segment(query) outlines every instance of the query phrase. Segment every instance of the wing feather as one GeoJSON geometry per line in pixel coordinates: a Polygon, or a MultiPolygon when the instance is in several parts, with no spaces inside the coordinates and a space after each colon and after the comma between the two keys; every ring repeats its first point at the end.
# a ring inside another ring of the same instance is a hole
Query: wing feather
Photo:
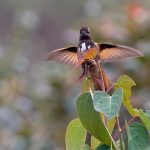
{"type": "Polygon", "coordinates": [[[63,48],[54,50],[49,53],[46,57],[46,60],[53,60],[60,63],[65,64],[76,65],[78,63],[77,52],[77,47],[66,47],[68,48],[63,48]]]}
{"type": "Polygon", "coordinates": [[[106,44],[101,44],[97,43],[98,47],[99,47],[100,57],[104,62],[109,62],[118,61],[118,60],[130,57],[139,57],[143,56],[142,52],[139,51],[133,48],[125,46],[120,45],[106,44]]]}

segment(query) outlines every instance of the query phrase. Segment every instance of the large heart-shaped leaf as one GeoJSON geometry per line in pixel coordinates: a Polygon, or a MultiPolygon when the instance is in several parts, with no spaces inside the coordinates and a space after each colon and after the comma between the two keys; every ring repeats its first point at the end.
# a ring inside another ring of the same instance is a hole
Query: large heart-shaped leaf
{"type": "Polygon", "coordinates": [[[131,99],[130,101],[131,95],[131,88],[136,85],[134,81],[128,76],[127,75],[124,75],[120,76],[115,85],[115,88],[119,88],[119,87],[123,88],[123,104],[126,109],[127,109],[131,116],[136,117],[134,116],[139,116],[139,114],[138,109],[135,109],[131,104],[131,99]]]}
{"type": "Polygon", "coordinates": [[[103,123],[98,112],[97,113],[94,109],[92,98],[90,93],[88,92],[87,92],[78,97],[77,101],[76,102],[77,112],[80,119],[83,125],[88,131],[91,135],[95,136],[98,140],[105,144],[109,145],[113,144],[113,146],[117,148],[117,147],[111,136],[106,128],[103,123]]]}
{"type": "Polygon", "coordinates": [[[130,125],[126,127],[128,139],[128,150],[149,150],[147,149],[150,145],[149,140],[148,133],[146,129],[142,124],[138,123],[134,123],[130,124],[130,125]]]}
{"type": "Polygon", "coordinates": [[[103,112],[108,119],[111,119],[115,117],[119,111],[120,109],[121,104],[123,97],[123,93],[122,88],[120,88],[116,89],[113,93],[112,96],[108,95],[106,92],[102,91],[98,91],[94,92],[93,98],[93,102],[95,110],[99,112],[103,112]]]}

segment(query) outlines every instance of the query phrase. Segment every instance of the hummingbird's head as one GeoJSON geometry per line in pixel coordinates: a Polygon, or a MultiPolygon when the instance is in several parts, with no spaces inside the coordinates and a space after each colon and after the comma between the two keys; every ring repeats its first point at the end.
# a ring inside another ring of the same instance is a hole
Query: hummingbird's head
{"type": "Polygon", "coordinates": [[[85,40],[90,40],[91,38],[89,27],[85,26],[82,26],[80,29],[80,41],[85,40]]]}

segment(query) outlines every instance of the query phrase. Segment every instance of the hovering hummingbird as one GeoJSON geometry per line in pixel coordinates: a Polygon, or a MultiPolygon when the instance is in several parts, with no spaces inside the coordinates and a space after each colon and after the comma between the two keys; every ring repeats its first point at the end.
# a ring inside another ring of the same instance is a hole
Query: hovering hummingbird
{"type": "MultiPolygon", "coordinates": [[[[49,60],[54,60],[63,64],[68,64],[76,66],[81,66],[83,69],[83,74],[81,75],[87,75],[89,72],[92,79],[93,77],[94,82],[97,82],[99,79],[100,73],[101,75],[101,79],[103,76],[104,86],[106,90],[110,85],[106,75],[100,64],[102,63],[100,62],[111,62],[118,61],[118,60],[130,57],[139,57],[144,55],[139,51],[133,48],[125,46],[119,45],[110,44],[98,43],[92,40],[90,32],[89,27],[83,25],[80,29],[80,33],[79,42],[78,46],[75,46],[57,49],[52,51],[48,54],[46,59],[49,60]],[[106,79],[106,84],[105,82],[106,79]]],[[[99,88],[98,83],[95,83],[95,88],[100,90],[103,87],[99,88]]]]}

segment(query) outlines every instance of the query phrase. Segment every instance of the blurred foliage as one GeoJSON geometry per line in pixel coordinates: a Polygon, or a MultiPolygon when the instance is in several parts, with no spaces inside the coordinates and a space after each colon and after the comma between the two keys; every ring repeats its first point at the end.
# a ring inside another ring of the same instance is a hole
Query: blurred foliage
{"type": "Polygon", "coordinates": [[[118,62],[103,64],[108,75],[113,82],[120,74],[127,74],[133,78],[137,84],[133,91],[135,95],[132,97],[133,105],[137,107],[140,106],[150,110],[150,104],[149,100],[150,94],[149,92],[150,88],[150,52],[149,48],[150,36],[150,25],[149,14],[150,0],[145,0],[141,1],[135,0],[122,1],[114,0],[110,1],[102,0],[78,0],[74,1],[66,0],[35,0],[0,0],[0,84],[0,150],[60,150],[64,150],[64,137],[67,124],[74,116],[75,112],[74,104],[75,97],[80,93],[80,84],[76,82],[80,73],[73,68],[50,62],[45,62],[44,57],[50,50],[61,47],[78,44],[79,29],[81,25],[88,25],[91,29],[92,36],[96,41],[122,44],[134,47],[140,50],[145,54],[145,58],[131,59],[118,62]]]}

